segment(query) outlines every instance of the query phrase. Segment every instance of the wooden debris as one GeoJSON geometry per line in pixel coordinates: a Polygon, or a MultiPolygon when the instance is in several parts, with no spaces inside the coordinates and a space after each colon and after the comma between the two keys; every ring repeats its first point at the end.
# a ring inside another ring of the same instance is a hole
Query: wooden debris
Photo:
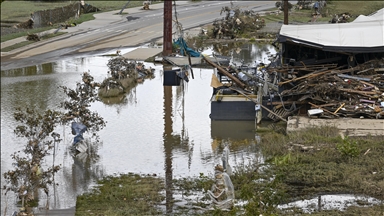
{"type": "MultiPolygon", "coordinates": [[[[318,118],[337,118],[341,117],[364,118],[384,118],[381,114],[384,110],[382,103],[384,100],[384,74],[382,70],[384,67],[384,59],[378,60],[371,60],[354,67],[346,68],[346,66],[338,66],[334,64],[318,65],[285,65],[275,69],[270,69],[269,73],[273,72],[280,73],[281,77],[279,84],[283,100],[292,103],[306,103],[312,107],[324,110],[324,113],[320,114],[318,118]]],[[[279,104],[276,101],[272,104],[279,104]]]]}

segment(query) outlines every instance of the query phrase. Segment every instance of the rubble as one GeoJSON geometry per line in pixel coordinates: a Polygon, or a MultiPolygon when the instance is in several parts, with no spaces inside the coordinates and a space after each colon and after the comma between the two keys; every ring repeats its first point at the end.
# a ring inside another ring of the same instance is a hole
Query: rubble
{"type": "Polygon", "coordinates": [[[26,38],[28,41],[40,41],[40,39],[39,35],[35,34],[31,34],[29,32],[26,38]]]}
{"type": "Polygon", "coordinates": [[[154,75],[154,69],[150,68],[145,68],[145,66],[142,62],[130,61],[126,58],[118,55],[118,57],[110,59],[107,64],[109,69],[108,73],[110,76],[103,81],[99,89],[99,96],[104,97],[114,97],[119,95],[123,93],[127,90],[132,86],[137,83],[143,82],[145,78],[152,78],[154,75]]]}
{"type": "Polygon", "coordinates": [[[286,65],[276,69],[271,69],[268,73],[276,72],[281,74],[281,81],[277,84],[285,89],[280,94],[284,101],[298,102],[311,109],[320,109],[324,111],[310,117],[315,116],[321,118],[336,118],[340,117],[381,119],[384,118],[384,60],[380,60],[372,60],[354,67],[347,68],[344,66],[337,67],[335,65],[292,66],[286,65]]]}
{"type": "Polygon", "coordinates": [[[252,34],[256,34],[256,31],[260,29],[265,26],[265,22],[258,13],[251,10],[242,10],[232,5],[232,8],[227,7],[223,7],[220,13],[220,15],[225,12],[226,16],[220,20],[215,20],[213,23],[212,36],[217,39],[232,39],[236,38],[240,35],[245,32],[251,36],[252,34]]]}

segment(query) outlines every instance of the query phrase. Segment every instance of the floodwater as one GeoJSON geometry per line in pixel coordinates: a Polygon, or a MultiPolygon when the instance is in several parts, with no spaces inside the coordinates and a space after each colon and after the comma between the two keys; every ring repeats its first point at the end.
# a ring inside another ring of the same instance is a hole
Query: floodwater
{"type": "MultiPolygon", "coordinates": [[[[221,163],[221,156],[224,146],[228,145],[230,149],[229,164],[233,167],[248,163],[256,157],[258,139],[253,121],[243,122],[211,122],[209,117],[212,88],[210,84],[213,69],[193,68],[194,78],[182,86],[163,86],[163,66],[145,62],[146,67],[155,68],[155,78],[146,80],[126,94],[114,99],[108,99],[92,104],[91,109],[101,115],[107,123],[105,128],[99,132],[101,143],[92,144],[89,153],[81,156],[72,154],[70,148],[73,138],[69,125],[57,129],[64,141],[55,147],[56,153],[46,159],[45,166],[61,164],[61,169],[55,176],[55,184],[51,189],[48,198],[43,192],[39,196],[39,208],[63,209],[75,206],[76,196],[85,192],[99,179],[107,175],[115,175],[128,172],[146,174],[154,174],[167,179],[198,176],[201,172],[205,175],[212,175],[214,166],[221,163]]],[[[12,118],[16,107],[33,108],[42,111],[49,109],[59,110],[60,102],[67,100],[66,95],[57,87],[64,86],[74,89],[77,82],[81,82],[81,74],[87,70],[99,83],[108,76],[107,62],[112,57],[102,56],[109,53],[78,58],[70,58],[50,63],[5,71],[1,71],[1,173],[13,169],[11,154],[23,149],[27,140],[16,137],[13,132],[18,123],[12,118]]],[[[242,62],[253,65],[255,61],[265,61],[269,54],[274,51],[273,47],[266,45],[246,44],[243,49],[232,52],[233,62],[242,62]]],[[[15,205],[16,197],[10,193],[6,196],[2,191],[1,200],[1,214],[9,214],[18,208],[15,205]]],[[[1,174],[1,185],[6,183],[1,174]]],[[[213,49],[202,52],[209,55],[213,49]]],[[[122,50],[123,54],[129,50],[122,50]]]]}

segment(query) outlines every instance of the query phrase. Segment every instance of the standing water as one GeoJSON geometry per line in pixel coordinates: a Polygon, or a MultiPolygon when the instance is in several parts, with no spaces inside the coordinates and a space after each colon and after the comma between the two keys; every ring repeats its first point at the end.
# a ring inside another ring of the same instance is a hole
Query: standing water
{"type": "MultiPolygon", "coordinates": [[[[194,78],[182,86],[175,87],[163,86],[163,66],[145,62],[146,68],[155,68],[155,78],[138,85],[128,93],[117,98],[103,100],[92,105],[91,109],[101,115],[107,123],[105,128],[99,132],[101,142],[85,156],[79,157],[72,154],[70,149],[73,139],[69,125],[59,129],[63,140],[56,148],[55,155],[46,159],[45,164],[61,165],[61,169],[55,176],[55,183],[47,198],[43,192],[39,197],[39,207],[47,207],[51,209],[63,209],[75,206],[77,195],[86,191],[99,179],[107,175],[115,175],[129,172],[147,174],[155,174],[161,177],[171,176],[173,178],[197,176],[201,173],[212,176],[215,164],[221,164],[221,157],[224,146],[228,145],[230,149],[229,164],[234,167],[247,163],[254,159],[256,150],[255,127],[254,122],[215,122],[210,120],[210,99],[212,92],[210,85],[212,69],[193,68],[194,78]]],[[[1,169],[2,173],[12,169],[13,160],[10,155],[23,149],[27,141],[16,137],[13,132],[18,124],[13,117],[16,107],[32,108],[42,111],[49,109],[59,110],[60,102],[68,99],[58,86],[66,86],[74,90],[77,82],[81,82],[81,74],[88,70],[98,83],[108,76],[107,61],[113,57],[101,56],[80,57],[30,67],[1,71],[1,169]]],[[[255,45],[247,45],[241,50],[232,54],[234,63],[244,59],[250,63],[265,60],[268,51],[258,49],[255,45]],[[246,57],[241,53],[252,53],[246,57]],[[248,49],[261,51],[253,52],[248,49]]],[[[1,212],[9,214],[17,209],[16,204],[17,198],[11,193],[5,195],[2,190],[1,201],[1,212]]],[[[1,174],[1,185],[6,183],[1,174]]]]}

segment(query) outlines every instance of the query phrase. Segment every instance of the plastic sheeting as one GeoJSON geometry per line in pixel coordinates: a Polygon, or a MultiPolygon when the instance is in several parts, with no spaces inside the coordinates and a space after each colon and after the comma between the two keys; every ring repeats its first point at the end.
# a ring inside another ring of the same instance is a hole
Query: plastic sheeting
{"type": "Polygon", "coordinates": [[[71,127],[73,136],[74,135],[75,135],[73,143],[73,145],[75,145],[83,140],[84,140],[82,134],[83,136],[83,134],[87,129],[87,127],[83,124],[79,122],[72,122],[72,126],[71,127]]]}
{"type": "Polygon", "coordinates": [[[188,55],[192,57],[200,57],[201,55],[200,53],[188,47],[185,41],[182,37],[180,37],[175,41],[174,39],[174,44],[175,44],[179,46],[180,46],[180,51],[181,55],[185,56],[188,55]]]}

